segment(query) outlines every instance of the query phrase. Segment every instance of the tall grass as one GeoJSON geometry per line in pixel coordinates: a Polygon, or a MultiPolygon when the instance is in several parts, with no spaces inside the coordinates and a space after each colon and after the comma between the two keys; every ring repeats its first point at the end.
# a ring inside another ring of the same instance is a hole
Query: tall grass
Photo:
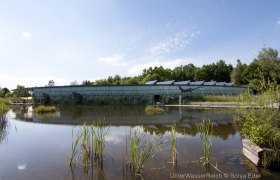
{"type": "Polygon", "coordinates": [[[82,136],[82,134],[78,132],[77,136],[73,142],[74,137],[73,132],[73,128],[72,130],[72,146],[71,146],[72,148],[70,160],[70,164],[69,164],[72,169],[75,165],[76,166],[77,161],[77,157],[76,157],[78,153],[78,145],[80,140],[82,136]]]}
{"type": "MultiPolygon", "coordinates": [[[[85,122],[83,125],[78,131],[76,135],[75,140],[72,141],[72,147],[70,159],[70,167],[72,172],[74,167],[78,165],[82,166],[85,174],[92,174],[90,173],[94,164],[101,165],[102,168],[105,145],[105,139],[108,134],[109,134],[109,130],[110,126],[106,126],[101,123],[94,123],[88,126],[85,122]]],[[[72,132],[72,137],[74,140],[73,133],[73,129],[72,132]]]]}
{"type": "Polygon", "coordinates": [[[177,163],[177,157],[176,142],[176,125],[175,122],[171,129],[171,143],[172,159],[173,167],[175,167],[177,163]]]}
{"type": "Polygon", "coordinates": [[[90,158],[92,153],[91,152],[90,145],[90,141],[89,128],[86,123],[84,123],[82,129],[82,141],[81,145],[83,157],[83,164],[84,172],[87,173],[88,173],[89,167],[90,163],[91,165],[90,158]]]}
{"type": "Polygon", "coordinates": [[[105,139],[106,137],[109,133],[109,129],[110,127],[98,122],[96,122],[96,123],[90,126],[91,130],[92,138],[92,148],[94,152],[95,158],[101,162],[103,162],[103,157],[105,146],[105,139]]]}
{"type": "Polygon", "coordinates": [[[210,120],[210,119],[207,120],[205,119],[204,118],[200,124],[197,124],[197,128],[200,133],[200,138],[203,148],[203,157],[200,159],[205,159],[204,164],[206,164],[206,165],[210,163],[211,154],[211,150],[212,146],[211,137],[213,133],[213,125],[210,120]]]}
{"type": "Polygon", "coordinates": [[[129,136],[130,142],[130,150],[129,148],[130,156],[130,161],[131,171],[136,173],[136,174],[141,176],[141,175],[146,164],[147,163],[160,151],[159,146],[164,142],[162,136],[157,136],[159,137],[154,138],[149,142],[146,140],[144,135],[142,136],[138,135],[141,133],[137,130],[135,130],[132,132],[131,128],[130,130],[130,138],[129,136]]]}

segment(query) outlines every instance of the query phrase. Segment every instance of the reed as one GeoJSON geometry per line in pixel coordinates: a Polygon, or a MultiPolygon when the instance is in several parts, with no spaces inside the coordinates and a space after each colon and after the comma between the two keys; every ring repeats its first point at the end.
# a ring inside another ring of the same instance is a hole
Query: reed
{"type": "Polygon", "coordinates": [[[211,154],[211,150],[212,146],[211,137],[213,133],[213,125],[210,120],[210,119],[207,120],[205,119],[204,118],[200,124],[197,124],[197,128],[200,133],[200,139],[203,146],[203,150],[204,156],[200,159],[204,159],[204,164],[208,165],[210,162],[211,154]]]}
{"type": "Polygon", "coordinates": [[[86,123],[84,123],[82,129],[82,141],[81,145],[83,157],[83,167],[85,172],[88,173],[89,165],[91,164],[90,159],[91,156],[90,141],[89,128],[86,123]]]}
{"type": "MultiPolygon", "coordinates": [[[[75,165],[76,167],[76,165],[78,158],[76,157],[78,152],[78,147],[77,149],[80,140],[82,136],[83,135],[79,132],[78,131],[77,136],[73,142],[72,140],[72,148],[70,160],[70,164],[69,164],[72,169],[75,165]]],[[[72,131],[72,139],[74,139],[73,132],[73,128],[72,131]]]]}
{"type": "Polygon", "coordinates": [[[161,135],[154,138],[149,142],[146,140],[144,135],[142,136],[139,135],[139,131],[135,129],[134,133],[130,128],[130,151],[129,149],[130,155],[130,159],[131,171],[136,173],[136,175],[141,175],[146,164],[147,163],[160,151],[159,146],[163,143],[164,143],[163,139],[161,135]]]}
{"type": "MultiPolygon", "coordinates": [[[[83,169],[85,174],[90,175],[93,173],[93,168],[95,164],[99,165],[97,166],[102,168],[102,167],[105,145],[105,137],[109,134],[109,130],[110,126],[105,126],[100,123],[96,123],[94,124],[88,125],[84,123],[77,133],[76,136],[75,140],[72,141],[72,148],[70,160],[70,163],[69,163],[71,171],[75,171],[72,169],[77,165],[81,166],[83,169]]],[[[72,131],[72,139],[74,139],[73,130],[72,131]]]]}
{"type": "Polygon", "coordinates": [[[173,167],[175,167],[177,163],[177,157],[176,142],[176,124],[174,123],[171,129],[171,143],[172,159],[173,167]]]}
{"type": "Polygon", "coordinates": [[[108,134],[109,134],[109,130],[110,126],[105,126],[103,123],[97,122],[96,123],[90,126],[92,137],[92,148],[94,152],[95,158],[96,159],[100,162],[102,163],[103,159],[104,152],[105,146],[105,139],[108,134]]]}

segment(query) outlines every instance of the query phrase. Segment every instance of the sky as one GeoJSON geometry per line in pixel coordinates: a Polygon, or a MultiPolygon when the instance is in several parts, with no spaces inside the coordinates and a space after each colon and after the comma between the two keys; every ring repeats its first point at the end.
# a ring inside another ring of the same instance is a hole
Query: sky
{"type": "Polygon", "coordinates": [[[75,80],[80,83],[84,80],[94,80],[116,75],[125,76],[133,76],[141,74],[144,68],[159,66],[170,68],[191,63],[197,66],[213,63],[221,59],[235,66],[237,58],[246,63],[250,63],[262,48],[269,47],[280,50],[280,0],[274,0],[149,0],[50,0],[46,1],[40,0],[36,1],[32,0],[0,0],[0,87],[14,88],[19,84],[27,87],[40,86],[45,86],[51,78],[58,85],[68,85],[75,80]]]}

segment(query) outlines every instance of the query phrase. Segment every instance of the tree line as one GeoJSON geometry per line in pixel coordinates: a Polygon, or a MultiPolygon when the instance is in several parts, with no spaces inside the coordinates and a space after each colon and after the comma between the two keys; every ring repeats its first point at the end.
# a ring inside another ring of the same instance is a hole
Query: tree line
{"type": "MultiPolygon", "coordinates": [[[[234,67],[230,64],[227,64],[224,60],[220,60],[215,63],[208,64],[201,67],[198,67],[193,64],[182,65],[174,68],[175,69],[165,68],[161,66],[157,67],[151,67],[144,69],[140,75],[131,77],[121,77],[120,75],[110,76],[105,79],[100,79],[92,82],[88,80],[85,80],[80,84],[76,81],[71,82],[70,85],[76,86],[81,85],[134,85],[143,84],[147,82],[152,80],[165,81],[171,80],[180,81],[188,80],[195,81],[207,81],[228,82],[232,82],[236,85],[248,85],[256,89],[259,89],[259,79],[263,79],[263,81],[271,81],[280,84],[280,59],[278,56],[278,52],[276,49],[268,48],[263,48],[259,53],[257,57],[249,64],[243,63],[238,58],[236,67],[234,67]]],[[[16,89],[12,92],[6,88],[0,89],[0,97],[20,97],[29,96],[28,92],[24,90],[24,86],[18,85],[16,89]]],[[[46,86],[55,86],[54,80],[50,80],[46,86]]]]}
{"type": "Polygon", "coordinates": [[[257,57],[249,64],[243,63],[238,58],[236,67],[234,68],[231,64],[227,64],[224,60],[220,60],[215,63],[204,65],[202,67],[198,67],[193,64],[182,65],[173,69],[165,68],[161,66],[152,68],[144,69],[141,75],[136,76],[132,77],[124,77],[122,78],[118,75],[113,76],[115,77],[110,76],[106,79],[101,79],[91,83],[93,85],[114,85],[143,84],[148,81],[154,80],[163,81],[171,80],[180,81],[188,80],[195,81],[207,81],[228,82],[232,82],[236,85],[249,85],[253,87],[255,86],[259,78],[260,74],[263,76],[263,79],[276,82],[278,85],[280,82],[280,59],[278,56],[278,52],[276,49],[268,48],[263,48],[259,53],[257,57]]]}

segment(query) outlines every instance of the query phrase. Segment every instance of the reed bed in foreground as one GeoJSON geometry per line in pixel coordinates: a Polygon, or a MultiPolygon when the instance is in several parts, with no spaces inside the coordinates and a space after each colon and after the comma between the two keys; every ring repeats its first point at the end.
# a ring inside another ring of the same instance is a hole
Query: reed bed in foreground
{"type": "Polygon", "coordinates": [[[210,120],[210,119],[207,120],[205,119],[204,118],[200,124],[197,124],[197,128],[200,133],[200,139],[203,146],[203,154],[204,154],[202,158],[200,158],[204,160],[204,164],[209,164],[211,156],[211,152],[212,144],[211,137],[213,133],[213,125],[210,120]]]}
{"type": "Polygon", "coordinates": [[[102,167],[105,147],[105,139],[108,134],[109,134],[109,130],[110,126],[106,126],[101,123],[94,123],[88,126],[85,122],[83,125],[78,131],[75,140],[73,136],[73,129],[72,132],[72,137],[74,140],[72,141],[72,149],[70,159],[70,165],[71,169],[76,166],[82,166],[85,173],[86,174],[90,174],[93,165],[101,165],[102,167]]]}
{"type": "Polygon", "coordinates": [[[175,122],[171,129],[171,147],[172,157],[172,161],[173,167],[175,167],[177,163],[177,157],[176,142],[177,144],[176,139],[176,125],[175,122]]]}
{"type": "Polygon", "coordinates": [[[144,135],[140,135],[140,133],[137,129],[132,132],[131,128],[130,131],[129,137],[130,143],[130,147],[129,151],[130,155],[130,163],[131,171],[141,176],[142,173],[145,166],[160,150],[159,146],[163,143],[164,143],[163,138],[161,135],[154,138],[150,141],[146,140],[144,135]]]}

